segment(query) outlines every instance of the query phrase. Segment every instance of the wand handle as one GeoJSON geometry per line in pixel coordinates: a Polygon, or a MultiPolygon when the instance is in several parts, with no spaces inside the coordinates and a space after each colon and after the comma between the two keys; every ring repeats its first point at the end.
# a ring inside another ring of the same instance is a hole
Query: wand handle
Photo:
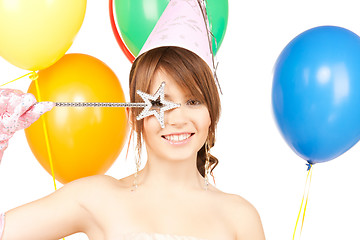
{"type": "Polygon", "coordinates": [[[121,107],[140,108],[145,107],[148,105],[145,103],[127,103],[107,102],[55,102],[55,106],[58,107],[121,107]]]}

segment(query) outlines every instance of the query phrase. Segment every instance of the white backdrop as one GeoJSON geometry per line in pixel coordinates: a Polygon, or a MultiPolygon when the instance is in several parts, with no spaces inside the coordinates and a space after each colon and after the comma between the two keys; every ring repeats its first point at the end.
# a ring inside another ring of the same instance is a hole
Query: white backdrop
{"type": "MultiPolygon", "coordinates": [[[[221,161],[215,171],[217,187],[224,191],[241,195],[252,203],[258,210],[261,216],[267,239],[291,239],[299,209],[307,172],[305,162],[288,147],[278,131],[272,114],[271,101],[272,71],[275,60],[287,43],[297,35],[310,28],[322,25],[331,25],[342,26],[360,35],[360,17],[357,0],[303,0],[299,1],[283,0],[257,0],[247,1],[229,0],[229,21],[226,36],[217,56],[219,63],[218,74],[223,92],[222,99],[223,110],[218,129],[217,144],[212,152],[221,161]],[[241,113],[234,117],[235,112],[241,113]]],[[[360,239],[359,225],[360,199],[358,192],[360,181],[360,148],[359,143],[343,155],[332,161],[314,166],[314,170],[305,222],[302,236],[302,240],[321,239],[360,239]]],[[[22,130],[12,139],[0,165],[0,210],[5,211],[53,192],[52,177],[37,163],[29,148],[22,130]]],[[[88,0],[86,16],[81,29],[68,53],[83,53],[91,55],[105,62],[119,77],[126,95],[128,90],[128,76],[130,64],[118,46],[111,30],[108,13],[108,1],[88,0]]],[[[107,174],[119,178],[128,175],[135,169],[131,154],[126,161],[124,151],[107,174]]],[[[0,57],[0,83],[5,83],[28,72],[17,68],[0,57]]],[[[27,78],[7,86],[25,91],[31,82],[27,78]]],[[[82,233],[65,239],[87,239],[82,233]]]]}

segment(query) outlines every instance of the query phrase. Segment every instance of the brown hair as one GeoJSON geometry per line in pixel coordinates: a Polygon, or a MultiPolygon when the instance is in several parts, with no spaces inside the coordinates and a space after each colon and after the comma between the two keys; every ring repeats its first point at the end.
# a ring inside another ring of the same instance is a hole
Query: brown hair
{"type": "MultiPolygon", "coordinates": [[[[149,92],[151,82],[156,72],[160,69],[173,78],[179,86],[190,91],[191,94],[205,103],[208,109],[211,121],[207,141],[210,148],[214,146],[215,140],[215,134],[216,126],[218,122],[221,108],[218,90],[214,80],[213,74],[207,64],[198,56],[192,52],[182,48],[176,47],[160,47],[148,51],[137,58],[133,64],[130,72],[129,81],[130,98],[131,102],[142,102],[141,97],[135,92],[138,90],[145,92],[149,92]]],[[[141,151],[142,142],[143,120],[136,121],[136,116],[140,113],[141,109],[132,108],[130,112],[130,119],[132,123],[133,132],[136,132],[137,138],[137,154],[139,155],[141,151]]],[[[206,153],[205,143],[198,152],[197,157],[197,168],[201,175],[205,177],[205,169],[206,153]]],[[[218,163],[218,159],[210,155],[210,165],[211,173],[218,163]]]]}

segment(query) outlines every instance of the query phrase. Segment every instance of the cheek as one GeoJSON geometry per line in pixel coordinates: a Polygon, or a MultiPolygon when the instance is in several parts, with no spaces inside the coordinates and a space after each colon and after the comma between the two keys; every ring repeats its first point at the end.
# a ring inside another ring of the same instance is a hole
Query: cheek
{"type": "Polygon", "coordinates": [[[147,134],[148,133],[152,132],[152,133],[156,132],[159,127],[160,129],[160,126],[155,116],[150,116],[143,119],[143,131],[144,139],[147,134]]]}
{"type": "Polygon", "coordinates": [[[204,130],[208,130],[211,124],[211,120],[209,112],[206,107],[206,109],[204,109],[197,115],[199,115],[198,122],[198,127],[204,130]]]}

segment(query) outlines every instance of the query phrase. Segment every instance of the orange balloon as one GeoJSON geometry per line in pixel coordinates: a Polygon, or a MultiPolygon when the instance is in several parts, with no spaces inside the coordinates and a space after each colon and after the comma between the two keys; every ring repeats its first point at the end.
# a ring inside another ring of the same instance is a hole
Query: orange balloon
{"type": "MultiPolygon", "coordinates": [[[[56,107],[43,115],[48,134],[55,178],[63,184],[79,178],[97,174],[103,174],[109,169],[120,153],[127,135],[127,122],[125,109],[117,107],[56,107]]],[[[67,102],[125,102],[124,94],[119,81],[113,71],[101,61],[91,56],[83,54],[67,54],[47,69],[39,71],[38,83],[41,100],[37,94],[35,82],[30,85],[28,92],[34,94],[38,101],[67,102]]],[[[40,119],[25,130],[27,140],[32,151],[41,165],[51,174],[51,170],[42,120],[40,119]]]]}

